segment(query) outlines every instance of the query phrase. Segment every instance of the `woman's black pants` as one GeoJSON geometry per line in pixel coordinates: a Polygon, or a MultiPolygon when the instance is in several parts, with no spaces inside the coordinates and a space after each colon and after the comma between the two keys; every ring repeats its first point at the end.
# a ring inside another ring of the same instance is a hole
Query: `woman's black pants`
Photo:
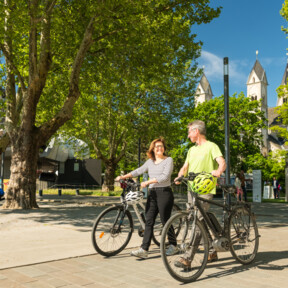
{"type": "MultiPolygon", "coordinates": [[[[149,191],[147,199],[145,215],[146,221],[143,241],[141,246],[144,250],[148,251],[149,247],[151,243],[152,236],[154,223],[158,213],[160,213],[160,217],[163,227],[170,217],[174,202],[174,196],[172,190],[170,186],[167,187],[161,187],[153,188],[149,189],[149,191]]],[[[176,240],[174,231],[171,233],[167,233],[172,235],[168,239],[170,244],[176,245],[176,240]]]]}

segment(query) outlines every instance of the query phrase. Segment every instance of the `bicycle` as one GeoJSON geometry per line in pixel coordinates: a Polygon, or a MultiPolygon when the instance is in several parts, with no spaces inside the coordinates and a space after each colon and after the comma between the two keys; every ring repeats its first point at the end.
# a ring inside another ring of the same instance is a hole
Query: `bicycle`
{"type": "MultiPolygon", "coordinates": [[[[138,229],[138,234],[140,237],[144,237],[145,222],[145,218],[144,192],[138,190],[140,185],[129,179],[127,180],[119,180],[120,184],[123,191],[120,197],[121,203],[115,206],[109,207],[100,213],[94,223],[92,231],[92,242],[95,249],[99,254],[107,257],[114,256],[121,252],[128,244],[134,231],[134,225],[132,215],[129,209],[131,205],[141,226],[138,229]]],[[[157,217],[154,225],[152,239],[157,246],[160,246],[160,242],[162,230],[163,227],[159,217],[157,217]]],[[[181,210],[175,203],[171,212],[179,211],[181,210]]]]}
{"type": "MultiPolygon", "coordinates": [[[[166,269],[173,278],[181,282],[186,283],[195,281],[204,272],[208,259],[210,244],[218,252],[225,252],[230,250],[233,257],[239,262],[243,264],[249,264],[254,261],[258,250],[259,242],[259,235],[254,213],[251,210],[251,205],[247,203],[231,203],[231,198],[235,191],[234,185],[221,185],[224,196],[223,204],[215,201],[202,198],[196,193],[192,191],[193,204],[188,206],[188,210],[174,214],[166,223],[163,229],[162,233],[160,249],[162,258],[166,269]],[[176,236],[178,250],[177,254],[166,256],[166,243],[167,235],[171,227],[177,225],[178,232],[176,236]],[[205,212],[200,201],[206,202],[219,207],[223,208],[222,222],[222,226],[212,212],[205,212]],[[184,256],[190,255],[191,266],[180,267],[176,263],[184,256]],[[209,243],[208,234],[208,227],[214,237],[211,244],[209,243]],[[199,211],[204,219],[199,221],[199,211]]],[[[179,182],[183,181],[188,187],[188,181],[193,181],[198,174],[190,173],[188,178],[181,177],[175,180],[179,182]]]]}

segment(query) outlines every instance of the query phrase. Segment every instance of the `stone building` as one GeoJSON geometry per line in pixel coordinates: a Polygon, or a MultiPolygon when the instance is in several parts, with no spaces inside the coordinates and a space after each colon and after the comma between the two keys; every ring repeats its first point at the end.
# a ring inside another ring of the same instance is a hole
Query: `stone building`
{"type": "MultiPolygon", "coordinates": [[[[288,148],[285,144],[285,139],[279,137],[276,133],[271,130],[271,127],[277,125],[283,126],[279,118],[279,115],[276,110],[277,107],[282,105],[287,102],[288,97],[278,98],[276,107],[268,107],[267,101],[268,97],[267,89],[268,83],[266,73],[264,69],[257,58],[253,67],[248,77],[247,84],[247,95],[252,101],[255,100],[260,101],[261,105],[261,110],[264,112],[265,116],[268,120],[267,124],[268,128],[262,130],[263,142],[262,153],[266,154],[270,151],[281,150],[288,150],[288,148]]],[[[195,97],[195,107],[200,103],[211,100],[213,96],[211,87],[209,82],[204,72],[197,87],[195,97]]],[[[288,69],[288,64],[287,62],[282,80],[281,85],[287,85],[288,69]]]]}

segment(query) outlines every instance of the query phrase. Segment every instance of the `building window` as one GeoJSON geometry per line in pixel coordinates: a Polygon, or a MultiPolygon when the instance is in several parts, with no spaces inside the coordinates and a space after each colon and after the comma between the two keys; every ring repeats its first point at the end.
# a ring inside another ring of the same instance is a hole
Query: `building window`
{"type": "Polygon", "coordinates": [[[257,96],[256,95],[252,95],[251,98],[252,101],[257,101],[257,96]]]}
{"type": "Polygon", "coordinates": [[[74,163],[74,172],[79,172],[79,163],[74,163]]]}
{"type": "Polygon", "coordinates": [[[283,105],[284,103],[287,104],[287,98],[283,98],[283,105]]]}
{"type": "Polygon", "coordinates": [[[60,162],[59,165],[59,174],[64,174],[65,172],[65,163],[64,162],[60,162]]]}

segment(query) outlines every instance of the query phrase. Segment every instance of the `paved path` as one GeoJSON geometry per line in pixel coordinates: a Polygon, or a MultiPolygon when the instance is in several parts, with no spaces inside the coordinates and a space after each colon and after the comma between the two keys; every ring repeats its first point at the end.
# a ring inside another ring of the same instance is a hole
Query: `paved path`
{"type": "MultiPolygon", "coordinates": [[[[142,260],[128,256],[132,248],[139,246],[141,240],[137,235],[133,235],[129,248],[115,257],[105,258],[95,253],[91,243],[91,228],[94,219],[99,212],[112,203],[118,202],[118,198],[107,197],[57,196],[45,196],[38,199],[40,208],[28,211],[16,210],[0,210],[0,233],[1,237],[0,256],[0,287],[33,287],[37,288],[46,287],[98,287],[177,287],[183,285],[170,277],[161,261],[158,247],[153,246],[147,260],[142,260]]],[[[257,221],[261,235],[259,251],[255,262],[247,266],[243,266],[234,261],[230,253],[219,253],[219,261],[208,265],[206,270],[196,282],[188,285],[195,287],[254,287],[259,288],[287,287],[288,271],[288,204],[266,203],[254,203],[253,208],[257,216],[257,221]]],[[[185,199],[177,198],[177,203],[184,208],[185,199]]],[[[219,215],[219,210],[213,211],[219,215]]]]}

